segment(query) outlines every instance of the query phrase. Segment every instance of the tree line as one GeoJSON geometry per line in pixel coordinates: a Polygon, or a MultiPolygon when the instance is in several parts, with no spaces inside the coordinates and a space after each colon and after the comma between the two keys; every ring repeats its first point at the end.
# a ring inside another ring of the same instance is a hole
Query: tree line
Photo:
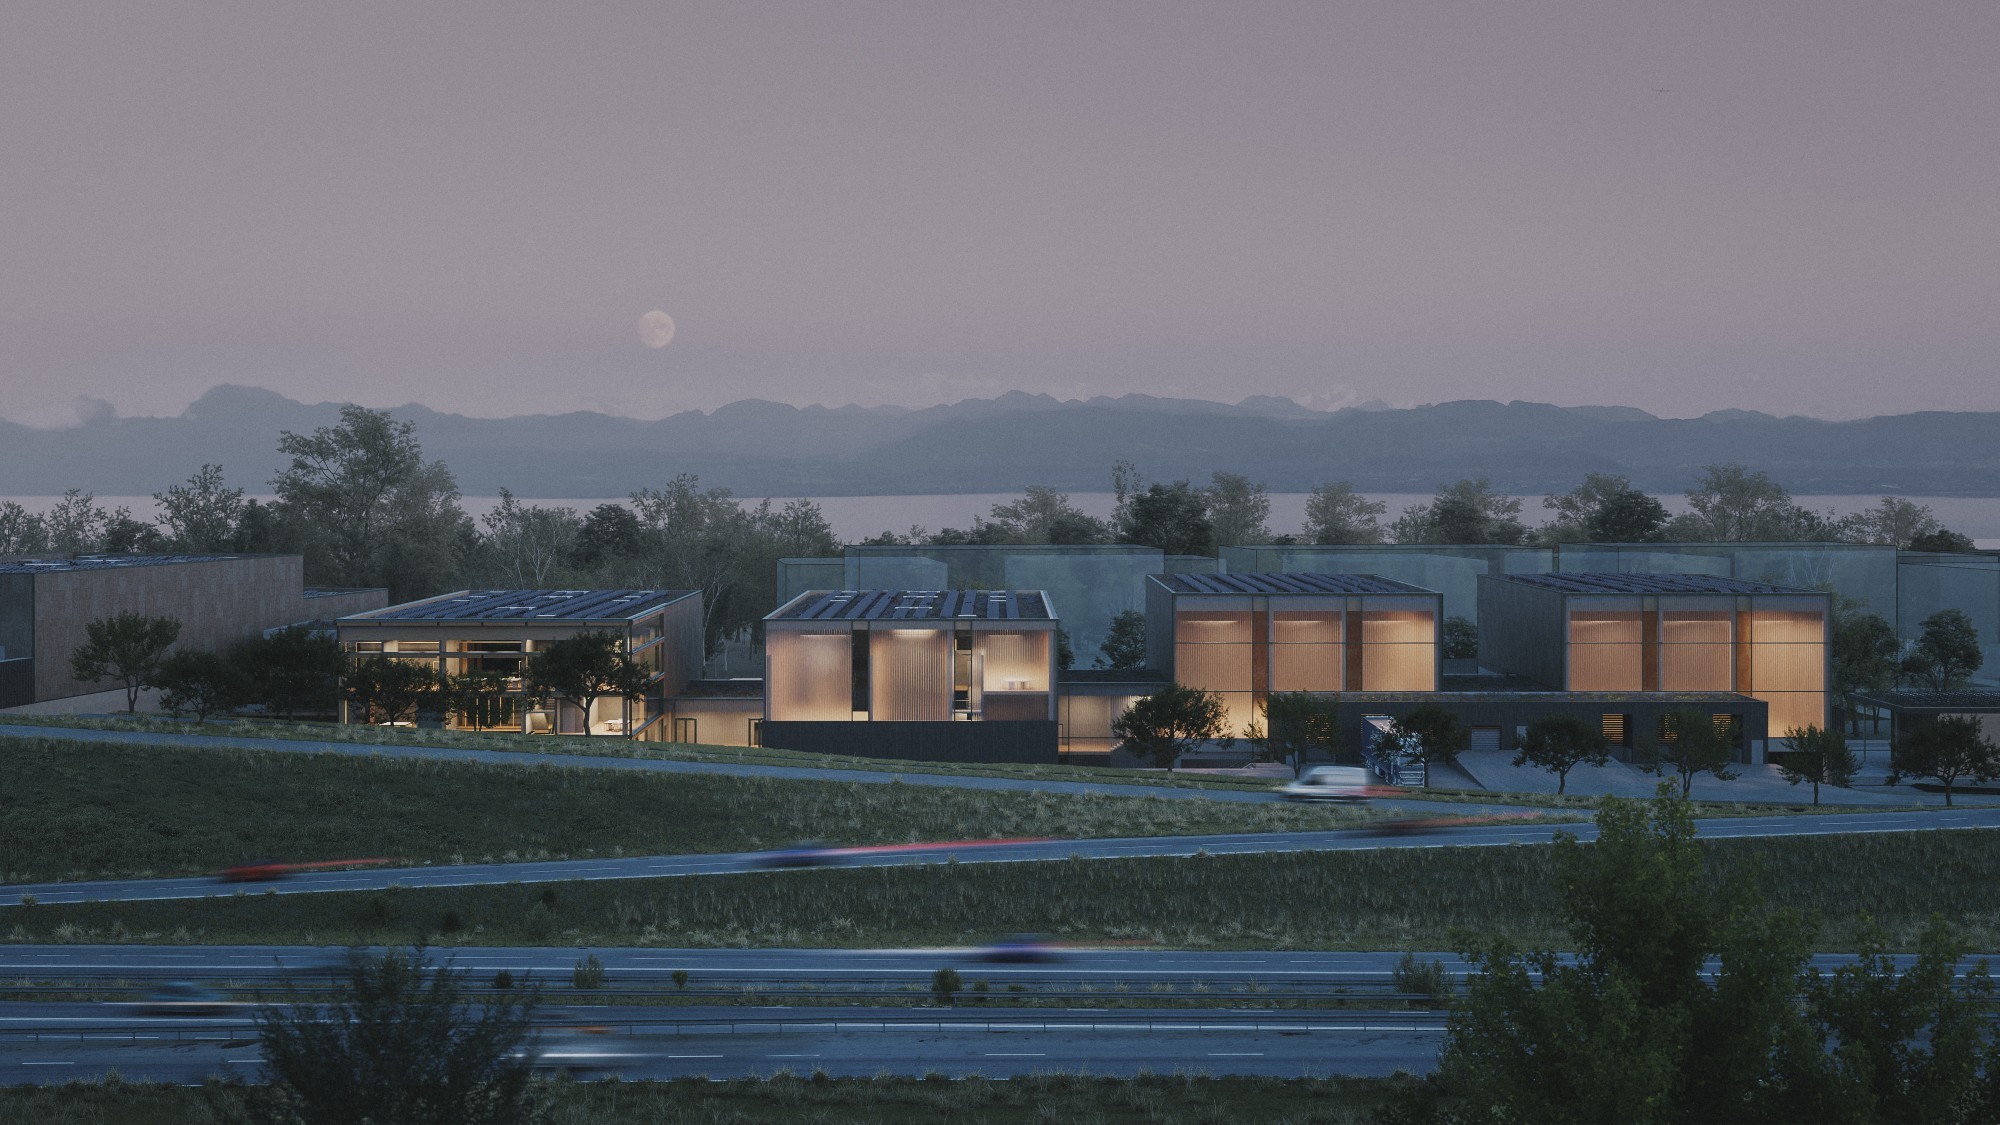
{"type": "MultiPolygon", "coordinates": [[[[689,473],[586,511],[524,503],[503,488],[498,505],[477,522],[466,511],[449,466],[425,458],[411,422],[350,405],[337,425],[279,435],[278,448],[289,462],[269,483],[274,500],[262,502],[226,482],[222,466],[211,464],[153,496],[158,514],[150,523],[74,489],[45,514],[0,500],[0,556],[43,553],[301,553],[310,585],[387,588],[393,602],[465,587],[641,587],[701,590],[708,648],[747,630],[775,607],[777,559],[836,555],[842,546],[818,506],[809,500],[745,502],[689,473]]],[[[1971,540],[1942,526],[1926,506],[1891,496],[1864,512],[1843,517],[1807,510],[1764,473],[1729,464],[1707,466],[1679,516],[1620,476],[1591,473],[1578,488],[1545,497],[1549,521],[1532,528],[1523,520],[1521,500],[1496,493],[1485,478],[1456,481],[1385,524],[1386,506],[1339,482],[1320,486],[1307,497],[1305,526],[1295,535],[1270,528],[1271,500],[1264,485],[1239,474],[1216,471],[1208,483],[1147,481],[1131,462],[1119,461],[1110,471],[1116,505],[1109,519],[1094,518],[1053,487],[1032,486],[966,527],[881,533],[861,545],[1045,544],[1134,544],[1178,554],[1213,555],[1222,547],[1255,544],[1435,543],[1521,545],[1573,542],[1756,541],[1843,541],[1939,551],[1970,550],[1971,540]]],[[[1468,648],[1463,624],[1455,647],[1468,648]]]]}
{"type": "Polygon", "coordinates": [[[1876,507],[1846,516],[1807,509],[1768,475],[1734,463],[1709,465],[1683,498],[1689,510],[1675,517],[1660,500],[1615,474],[1590,473],[1577,488],[1544,496],[1547,521],[1531,526],[1524,518],[1521,500],[1495,491],[1487,478],[1466,479],[1441,486],[1433,497],[1386,522],[1387,503],[1368,499],[1345,481],[1321,485],[1308,494],[1304,526],[1296,533],[1278,533],[1269,526],[1271,503],[1266,486],[1239,474],[1217,471],[1205,486],[1187,481],[1147,482],[1130,462],[1119,461],[1111,469],[1115,508],[1108,520],[1090,516],[1057,489],[1031,485],[1020,500],[996,505],[966,529],[886,531],[860,543],[873,546],[1051,544],[1130,544],[1156,547],[1171,554],[1212,555],[1221,547],[1255,545],[1455,544],[1525,546],[1588,542],[1842,542],[1944,552],[1973,550],[1970,538],[1944,527],[1927,505],[1885,496],[1876,507]]]}

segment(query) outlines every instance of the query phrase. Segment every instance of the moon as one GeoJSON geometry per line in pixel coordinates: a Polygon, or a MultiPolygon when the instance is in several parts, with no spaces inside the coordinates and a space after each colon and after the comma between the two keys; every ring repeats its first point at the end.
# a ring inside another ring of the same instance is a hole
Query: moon
{"type": "Polygon", "coordinates": [[[674,321],[666,312],[655,310],[646,313],[638,319],[638,331],[640,339],[647,347],[658,349],[666,347],[674,337],[676,328],[674,321]]]}

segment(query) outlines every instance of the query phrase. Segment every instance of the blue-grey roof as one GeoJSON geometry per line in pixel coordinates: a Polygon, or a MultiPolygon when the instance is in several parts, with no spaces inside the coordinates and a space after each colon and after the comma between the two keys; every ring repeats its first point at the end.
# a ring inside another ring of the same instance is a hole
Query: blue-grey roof
{"type": "Polygon", "coordinates": [[[770,615],[766,620],[896,620],[900,621],[993,620],[1055,620],[1055,615],[1044,592],[1037,590],[997,591],[989,590],[870,590],[862,591],[810,591],[800,595],[770,615]]]}
{"type": "Polygon", "coordinates": [[[241,555],[125,554],[80,554],[72,556],[0,559],[0,573],[56,573],[222,561],[252,557],[241,555]]]}
{"type": "Polygon", "coordinates": [[[1519,574],[1486,576],[1496,580],[1507,581],[1574,594],[1640,595],[1648,594],[1728,594],[1739,595],[1772,594],[1787,595],[1817,593],[1798,588],[1712,575],[1668,573],[1564,573],[1560,574],[1519,574]]]}
{"type": "Polygon", "coordinates": [[[342,623],[498,621],[528,623],[561,622],[622,622],[644,617],[673,602],[697,595],[695,591],[650,589],[562,590],[529,589],[463,591],[344,617],[342,623]]]}
{"type": "Polygon", "coordinates": [[[1180,574],[1153,576],[1177,594],[1262,595],[1356,595],[1379,594],[1431,594],[1435,592],[1407,583],[1371,574],[1327,573],[1231,573],[1213,574],[1180,574]]]}

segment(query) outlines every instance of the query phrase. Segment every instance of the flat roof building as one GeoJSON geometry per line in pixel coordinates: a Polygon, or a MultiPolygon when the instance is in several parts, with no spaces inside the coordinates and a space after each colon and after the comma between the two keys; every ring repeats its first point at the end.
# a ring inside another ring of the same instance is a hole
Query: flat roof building
{"type": "Polygon", "coordinates": [[[288,625],[309,623],[382,606],[388,598],[382,589],[338,590],[306,589],[301,555],[78,554],[0,558],[0,708],[32,707],[39,711],[124,708],[123,691],[107,692],[105,683],[82,683],[70,675],[70,655],[85,642],[85,627],[94,620],[125,612],[172,617],[181,623],[178,649],[218,650],[288,625]]]}
{"type": "Polygon", "coordinates": [[[1480,665],[1495,671],[1521,676],[1555,690],[1575,692],[1733,692],[1764,701],[1772,738],[1794,727],[1827,726],[1830,594],[1773,584],[1700,574],[1569,573],[1480,577],[1480,665]]]}
{"type": "MultiPolygon", "coordinates": [[[[439,715],[438,721],[458,729],[605,734],[659,740],[670,738],[668,699],[701,673],[703,651],[702,600],[699,591],[647,589],[517,589],[509,590],[464,590],[345,617],[337,622],[340,644],[351,660],[380,659],[421,662],[446,677],[488,675],[505,686],[470,711],[439,715]],[[549,643],[585,632],[610,632],[618,637],[626,653],[649,672],[647,690],[642,700],[598,699],[585,715],[573,702],[529,699],[523,677],[536,652],[549,643]]],[[[344,701],[343,721],[362,722],[371,718],[344,701]]]]}
{"type": "Polygon", "coordinates": [[[1232,732],[1240,732],[1256,721],[1265,698],[1275,692],[1435,691],[1439,680],[1439,625],[1443,607],[1439,593],[1377,575],[1309,573],[1224,573],[1149,577],[1147,594],[1148,662],[1176,683],[1220,694],[1227,709],[1232,732]]]}
{"type": "Polygon", "coordinates": [[[1055,761],[1056,753],[1057,618],[1046,594],[1039,590],[967,590],[812,590],[797,595],[765,618],[765,714],[761,729],[762,745],[870,756],[941,760],[1055,761]]]}

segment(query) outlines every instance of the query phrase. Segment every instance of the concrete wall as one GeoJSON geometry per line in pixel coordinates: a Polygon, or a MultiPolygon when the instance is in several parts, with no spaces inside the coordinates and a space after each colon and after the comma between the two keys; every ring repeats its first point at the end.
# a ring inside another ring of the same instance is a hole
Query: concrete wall
{"type": "Polygon", "coordinates": [[[302,558],[293,554],[210,559],[178,563],[49,572],[23,576],[33,579],[32,602],[36,700],[46,700],[101,692],[105,685],[79,683],[69,673],[69,656],[84,642],[86,623],[124,611],[177,618],[182,625],[177,648],[214,650],[306,618],[302,558]]]}
{"type": "Polygon", "coordinates": [[[1056,763],[1058,759],[1058,724],[1054,721],[999,722],[921,721],[897,722],[765,722],[761,725],[763,746],[811,752],[901,760],[956,762],[1056,763]]]}
{"type": "Polygon", "coordinates": [[[1478,582],[1479,664],[1493,671],[1522,676],[1553,690],[1566,689],[1568,637],[1563,594],[1559,591],[1544,589],[1482,574],[1478,582]]]}
{"type": "Polygon", "coordinates": [[[306,619],[331,620],[349,615],[385,608],[388,604],[388,591],[384,588],[359,588],[317,593],[303,599],[306,619]]]}
{"type": "Polygon", "coordinates": [[[1435,705],[1454,711],[1468,728],[1499,727],[1502,748],[1511,749],[1518,731],[1541,717],[1568,713],[1597,726],[1607,713],[1628,716],[1629,746],[1613,747],[1614,755],[1625,762],[1633,760],[1634,752],[1651,744],[1658,730],[1661,716],[1675,708],[1690,707],[1708,714],[1731,714],[1741,716],[1742,738],[1737,761],[1758,762],[1768,736],[1768,706],[1750,697],[1692,698],[1662,692],[1614,699],[1581,697],[1570,693],[1443,693],[1427,699],[1411,695],[1372,699],[1366,694],[1341,696],[1340,724],[1344,746],[1356,753],[1364,741],[1365,718],[1374,714],[1397,718],[1420,706],[1435,705]]]}

